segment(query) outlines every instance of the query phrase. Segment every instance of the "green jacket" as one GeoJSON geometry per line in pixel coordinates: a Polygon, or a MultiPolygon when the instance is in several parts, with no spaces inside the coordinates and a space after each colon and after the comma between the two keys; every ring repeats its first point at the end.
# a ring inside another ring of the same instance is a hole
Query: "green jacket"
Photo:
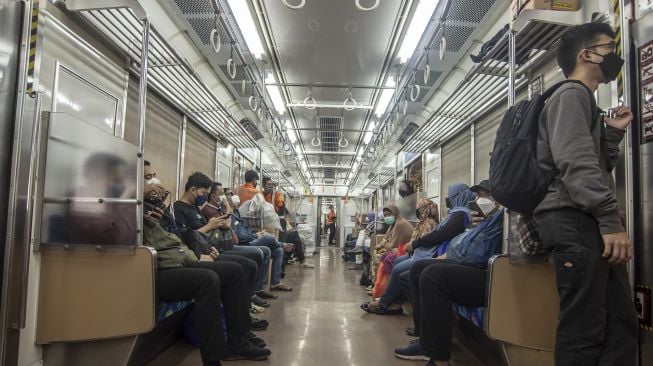
{"type": "Polygon", "coordinates": [[[144,240],[145,244],[154,248],[157,252],[158,269],[193,267],[197,266],[198,259],[192,251],[174,234],[166,232],[159,224],[156,220],[149,218],[144,218],[143,227],[144,240]]]}

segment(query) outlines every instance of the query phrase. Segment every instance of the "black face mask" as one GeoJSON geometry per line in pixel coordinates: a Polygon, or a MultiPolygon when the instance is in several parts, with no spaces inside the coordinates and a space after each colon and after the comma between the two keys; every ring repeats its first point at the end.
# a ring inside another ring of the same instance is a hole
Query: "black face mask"
{"type": "Polygon", "coordinates": [[[608,83],[616,79],[624,64],[624,60],[617,55],[617,54],[613,52],[603,55],[601,55],[593,51],[589,51],[603,57],[603,61],[596,63],[600,68],[604,77],[604,83],[608,83]]]}
{"type": "Polygon", "coordinates": [[[453,208],[450,200],[449,197],[446,197],[445,200],[445,204],[447,208],[451,209],[453,208]]]}
{"type": "Polygon", "coordinates": [[[409,194],[410,193],[406,190],[399,190],[398,192],[399,194],[402,198],[408,196],[409,194]]]}

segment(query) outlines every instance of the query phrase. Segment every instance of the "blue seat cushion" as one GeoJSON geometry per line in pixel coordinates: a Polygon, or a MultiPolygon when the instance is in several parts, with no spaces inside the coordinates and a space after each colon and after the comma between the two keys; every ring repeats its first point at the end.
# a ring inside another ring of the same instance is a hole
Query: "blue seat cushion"
{"type": "Polygon", "coordinates": [[[458,305],[454,304],[453,306],[454,310],[462,317],[468,320],[478,327],[478,328],[483,329],[483,325],[485,309],[484,307],[465,307],[458,305]]]}
{"type": "Polygon", "coordinates": [[[178,302],[160,302],[158,307],[157,318],[157,322],[161,321],[171,316],[177,312],[194,303],[191,301],[180,301],[178,302]]]}

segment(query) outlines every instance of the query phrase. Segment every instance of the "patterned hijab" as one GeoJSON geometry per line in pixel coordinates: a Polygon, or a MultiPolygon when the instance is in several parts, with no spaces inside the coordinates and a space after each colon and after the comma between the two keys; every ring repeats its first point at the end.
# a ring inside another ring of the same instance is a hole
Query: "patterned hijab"
{"type": "Polygon", "coordinates": [[[411,241],[417,239],[431,232],[439,223],[439,210],[437,204],[430,200],[422,198],[417,201],[416,208],[417,217],[419,221],[414,230],[411,241]]]}

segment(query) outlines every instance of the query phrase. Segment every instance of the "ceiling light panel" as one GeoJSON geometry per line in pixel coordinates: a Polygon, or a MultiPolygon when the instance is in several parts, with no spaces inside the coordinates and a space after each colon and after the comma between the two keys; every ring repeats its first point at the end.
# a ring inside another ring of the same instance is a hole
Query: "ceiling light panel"
{"type": "Polygon", "coordinates": [[[406,62],[413,54],[439,2],[439,0],[420,0],[414,13],[404,37],[398,55],[400,58],[402,63],[406,62]]]}
{"type": "Polygon", "coordinates": [[[239,0],[227,0],[227,1],[245,41],[250,52],[256,58],[260,59],[265,52],[259,36],[258,31],[248,5],[249,1],[239,0]]]}

